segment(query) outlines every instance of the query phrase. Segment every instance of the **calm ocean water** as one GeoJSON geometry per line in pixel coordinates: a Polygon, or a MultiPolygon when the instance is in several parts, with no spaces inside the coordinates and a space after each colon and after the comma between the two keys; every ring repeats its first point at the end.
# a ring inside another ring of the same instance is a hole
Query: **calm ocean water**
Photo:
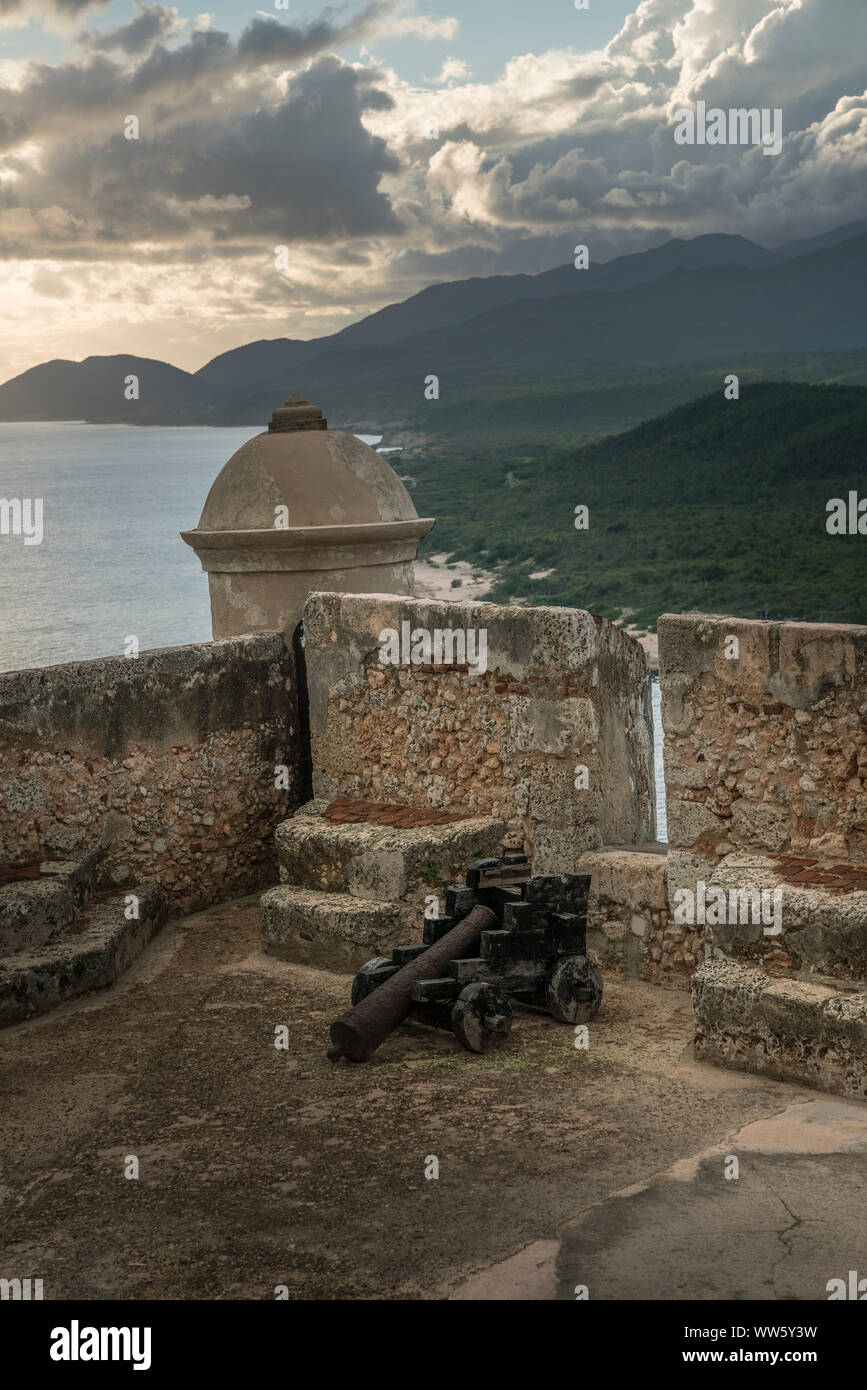
{"type": "Polygon", "coordinates": [[[40,545],[25,545],[21,537],[0,536],[0,671],[123,653],[126,635],[137,635],[142,650],[211,639],[207,579],[193,551],[180,540],[179,530],[195,528],[213,478],[234,451],[256,432],[251,428],[143,428],[118,425],[93,426],[74,423],[0,423],[0,498],[44,498],[44,539],[40,545]]]}
{"type": "Polygon", "coordinates": [[[0,423],[0,496],[44,498],[44,539],[40,545],[25,545],[22,538],[0,537],[0,671],[123,653],[125,636],[137,635],[141,649],[207,640],[211,637],[207,580],[192,550],[179,539],[178,531],[196,526],[205,497],[219,467],[254,432],[247,428],[141,428],[119,425],[92,426],[75,423],[0,423]]]}
{"type": "MultiPolygon", "coordinates": [[[[181,541],[178,532],[196,527],[210,485],[227,458],[256,431],[242,428],[97,426],[75,423],[0,423],[0,498],[43,498],[44,538],[40,545],[25,545],[22,537],[0,536],[0,672],[123,653],[126,636],[136,635],[142,650],[211,639],[207,578],[192,550],[181,541]]],[[[660,797],[662,735],[658,711],[659,691],[654,683],[654,711],[658,798],[659,838],[664,838],[664,801],[660,797]]],[[[360,436],[375,444],[379,436],[360,436]]]]}

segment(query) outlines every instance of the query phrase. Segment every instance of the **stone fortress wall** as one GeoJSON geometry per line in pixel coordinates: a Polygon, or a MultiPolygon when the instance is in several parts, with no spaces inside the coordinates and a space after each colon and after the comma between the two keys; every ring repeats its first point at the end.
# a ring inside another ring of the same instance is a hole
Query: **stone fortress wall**
{"type": "Polygon", "coordinates": [[[685,614],[660,618],[659,639],[669,842],[680,859],[689,859],[691,868],[710,870],[719,858],[736,850],[770,852],[867,865],[867,627],[750,621],[685,614]]]}
{"type": "Polygon", "coordinates": [[[219,472],[195,530],[182,533],[208,572],[215,642],[0,676],[0,1026],[115,980],[166,917],[262,889],[260,942],[265,952],[310,964],[351,968],[410,940],[470,859],[522,849],[538,873],[589,872],[587,949],[606,970],[693,993],[696,1056],[853,1095],[867,1095],[867,627],[747,621],[698,614],[666,615],[658,623],[669,844],[657,844],[650,674],[643,648],[616,625],[582,610],[415,599],[412,560],[433,519],[418,518],[404,485],[380,456],[361,441],[328,428],[321,411],[295,393],[219,472]]]}
{"type": "MultiPolygon", "coordinates": [[[[583,868],[593,873],[588,940],[604,967],[685,989],[708,940],[705,926],[675,924],[671,904],[676,887],[711,877],[738,852],[776,856],[788,886],[839,893],[827,871],[836,869],[851,902],[860,902],[864,886],[857,873],[867,857],[867,628],[742,621],[691,614],[660,618],[660,664],[670,845],[653,843],[652,736],[647,665],[641,648],[615,626],[584,612],[326,593],[310,595],[304,616],[315,795],[326,800],[349,796],[493,817],[505,823],[508,842],[529,849],[541,871],[583,868]],[[381,633],[486,628],[486,667],[380,660],[381,633]],[[578,791],[573,774],[584,765],[589,785],[578,791]],[[738,638],[738,656],[726,656],[726,640],[738,638]]],[[[301,802],[304,758],[294,661],[279,634],[262,634],[0,676],[0,861],[98,848],[106,888],[153,877],[187,911],[276,881],[273,828],[301,802]],[[276,766],[286,766],[288,786],[275,787],[276,766]]],[[[852,949],[842,964],[826,943],[834,928],[824,921],[823,973],[858,978],[860,957],[852,949]]],[[[805,966],[804,954],[786,939],[768,944],[772,964],[805,966]]]]}
{"type": "Polygon", "coordinates": [[[588,938],[603,964],[622,967],[631,976],[686,989],[707,946],[778,967],[853,980],[867,977],[867,936],[859,945],[862,921],[867,922],[867,857],[867,627],[744,620],[698,614],[663,615],[658,623],[668,842],[666,854],[610,847],[581,861],[593,874],[588,938]],[[780,937],[757,941],[755,931],[674,922],[673,908],[679,889],[695,891],[700,881],[729,888],[761,883],[785,890],[786,912],[780,937]]]}
{"type": "Polygon", "coordinates": [[[654,808],[652,733],[646,658],[639,644],[614,625],[584,611],[329,593],[310,594],[304,612],[314,789],[319,797],[354,797],[491,816],[506,823],[513,841],[532,855],[540,872],[571,865],[580,851],[614,841],[634,842],[653,838],[654,808]],[[485,660],[436,662],[436,633],[461,633],[466,656],[477,655],[483,641],[485,660]],[[388,633],[395,633],[398,645],[388,651],[388,633]]]}
{"type": "Polygon", "coordinates": [[[0,674],[0,864],[43,857],[68,858],[78,851],[100,850],[100,887],[121,887],[151,878],[161,884],[177,908],[188,911],[265,886],[277,877],[273,827],[300,799],[301,749],[294,660],[278,633],[258,635],[139,653],[136,658],[115,657],[0,674]],[[286,789],[275,787],[275,765],[287,766],[286,789]]]}

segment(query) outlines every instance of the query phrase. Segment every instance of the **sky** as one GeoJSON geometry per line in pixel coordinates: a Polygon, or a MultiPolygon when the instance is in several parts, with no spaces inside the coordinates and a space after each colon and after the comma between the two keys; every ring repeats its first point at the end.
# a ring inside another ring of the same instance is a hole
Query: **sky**
{"type": "Polygon", "coordinates": [[[590,0],[583,10],[572,0],[350,0],[345,4],[218,0],[173,5],[131,0],[0,0],[0,382],[45,360],[124,352],[160,358],[193,371],[219,352],[260,337],[320,337],[434,282],[495,273],[542,270],[570,260],[575,244],[587,244],[596,260],[707,232],[737,233],[769,246],[867,217],[867,0],[590,0]],[[701,100],[710,105],[781,109],[783,150],[769,157],[753,146],[685,146],[674,141],[675,112],[701,100]]]}

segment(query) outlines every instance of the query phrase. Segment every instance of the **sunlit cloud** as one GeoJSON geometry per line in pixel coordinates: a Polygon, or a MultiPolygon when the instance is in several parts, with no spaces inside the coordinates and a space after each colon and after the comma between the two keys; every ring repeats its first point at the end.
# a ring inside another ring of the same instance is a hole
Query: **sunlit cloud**
{"type": "MultiPolygon", "coordinates": [[[[318,19],[295,23],[255,10],[234,39],[205,14],[184,20],[174,5],[139,3],[127,24],[107,25],[96,6],[56,3],[53,19],[79,21],[62,62],[0,64],[0,254],[10,271],[0,345],[6,375],[50,356],[141,350],[193,368],[221,348],[262,336],[315,336],[442,278],[549,267],[580,237],[604,257],[674,236],[729,230],[769,244],[864,217],[867,162],[867,8],[861,0],[835,0],[832,24],[826,0],[643,0],[604,49],[580,52],[568,47],[516,54],[493,81],[477,81],[460,51],[457,19],[429,16],[407,0],[323,10],[318,19]],[[779,157],[736,146],[683,149],[673,141],[674,112],[700,98],[712,104],[781,107],[785,139],[779,157]],[[376,61],[373,44],[392,37],[450,44],[433,77],[409,83],[396,64],[376,61]],[[289,273],[275,267],[276,247],[288,247],[289,273]],[[124,122],[134,114],[140,138],[127,139],[124,122]],[[334,56],[355,44],[356,61],[334,56]]],[[[14,0],[0,0],[0,15],[8,20],[14,0]]]]}

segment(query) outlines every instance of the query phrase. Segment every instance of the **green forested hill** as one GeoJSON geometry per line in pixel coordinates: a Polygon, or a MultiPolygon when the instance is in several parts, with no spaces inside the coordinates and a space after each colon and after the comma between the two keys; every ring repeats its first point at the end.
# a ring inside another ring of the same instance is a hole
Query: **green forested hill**
{"type": "Polygon", "coordinates": [[[695,608],[735,615],[822,621],[867,622],[867,536],[829,536],[826,530],[826,502],[854,490],[867,498],[867,388],[779,383],[742,387],[740,401],[726,401],[720,390],[628,431],[582,447],[549,447],[535,441],[420,450],[405,454],[399,470],[416,480],[409,485],[419,513],[439,518],[424,548],[429,553],[445,551],[497,573],[488,597],[580,606],[615,618],[628,608],[641,626],[653,625],[660,612],[695,608]],[[589,507],[589,529],[576,531],[573,515],[578,504],[589,507]]]}

